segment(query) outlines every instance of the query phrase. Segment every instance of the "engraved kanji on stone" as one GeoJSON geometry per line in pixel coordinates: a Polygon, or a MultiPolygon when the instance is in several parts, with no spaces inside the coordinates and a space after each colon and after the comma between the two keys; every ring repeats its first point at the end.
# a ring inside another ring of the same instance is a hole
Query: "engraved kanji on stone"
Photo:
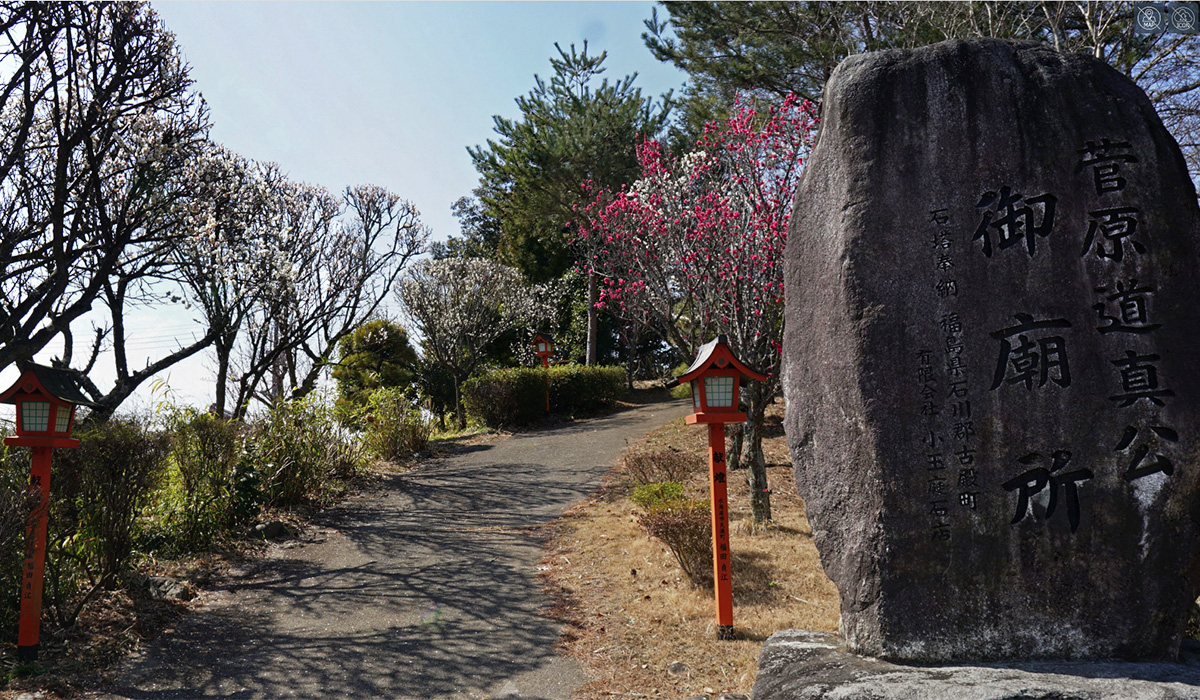
{"type": "Polygon", "coordinates": [[[1128,407],[1140,400],[1146,400],[1158,406],[1165,406],[1164,398],[1169,398],[1175,395],[1172,390],[1160,388],[1157,368],[1154,363],[1162,358],[1156,354],[1139,354],[1133,350],[1126,350],[1126,357],[1111,361],[1119,370],[1123,393],[1108,397],[1118,403],[1118,407],[1128,407]]]}
{"type": "MultiPolygon", "coordinates": [[[[1064,489],[1069,523],[1072,534],[1078,529],[1080,514],[1078,495],[1078,484],[1095,477],[1090,469],[1080,469],[1064,473],[1059,473],[1070,461],[1072,453],[1066,450],[1057,450],[1050,455],[1051,464],[1049,468],[1041,466],[1035,467],[1003,483],[1001,487],[1008,491],[1017,491],[1018,497],[1015,515],[1011,522],[1015,525],[1028,516],[1031,498],[1044,490],[1049,490],[1049,498],[1045,514],[1047,521],[1056,512],[1059,502],[1059,489],[1064,489]]],[[[1037,464],[1046,458],[1039,453],[1032,452],[1020,457],[1017,461],[1026,466],[1037,464]]]]}
{"type": "Polygon", "coordinates": [[[1137,215],[1139,211],[1137,207],[1116,207],[1089,212],[1090,219],[1088,231],[1080,257],[1086,256],[1094,248],[1098,257],[1119,262],[1125,258],[1126,242],[1139,254],[1144,254],[1147,250],[1145,244],[1133,238],[1137,230],[1138,222],[1137,215]],[[1106,248],[1106,240],[1109,244],[1106,248]]]}
{"type": "Polygon", "coordinates": [[[982,253],[989,258],[993,255],[992,232],[996,234],[996,248],[1002,250],[1018,244],[1024,241],[1029,256],[1033,257],[1036,251],[1036,238],[1049,236],[1053,227],[1057,199],[1053,194],[1045,193],[1032,197],[1026,198],[1005,185],[998,192],[990,191],[984,193],[977,204],[976,208],[986,208],[972,240],[982,240],[982,253]]]}
{"type": "Polygon", "coordinates": [[[1053,329],[1070,328],[1071,324],[1065,319],[1034,320],[1032,314],[1018,313],[1013,316],[1019,321],[1018,325],[994,331],[990,335],[1002,343],[992,383],[990,389],[994,390],[1007,380],[1009,384],[1024,383],[1027,389],[1032,389],[1035,379],[1040,387],[1051,381],[1064,388],[1070,386],[1071,381],[1065,339],[1060,336],[1037,336],[1053,329]]]}
{"type": "Polygon", "coordinates": [[[947,493],[949,485],[946,479],[938,475],[936,475],[929,478],[928,483],[928,493],[932,496],[943,496],[947,493]]]}
{"type": "Polygon", "coordinates": [[[1137,162],[1137,158],[1130,154],[1116,152],[1131,149],[1131,144],[1127,142],[1111,141],[1107,138],[1103,138],[1098,142],[1087,140],[1084,147],[1078,151],[1081,157],[1076,166],[1077,173],[1086,167],[1091,167],[1097,194],[1123,190],[1128,182],[1118,174],[1123,163],[1137,162]]]}
{"type": "Polygon", "coordinates": [[[1118,280],[1115,284],[1115,288],[1101,287],[1094,289],[1097,293],[1105,295],[1105,301],[1092,305],[1100,320],[1107,324],[1096,328],[1102,334],[1117,332],[1144,334],[1160,328],[1161,324],[1149,323],[1148,302],[1155,289],[1146,285],[1139,286],[1137,278],[1128,281],[1118,280]],[[1117,316],[1108,313],[1114,306],[1117,316]]]}
{"type": "MultiPolygon", "coordinates": [[[[1155,454],[1152,462],[1142,465],[1149,455],[1152,447],[1145,443],[1141,443],[1133,450],[1129,464],[1123,476],[1126,481],[1132,481],[1156,473],[1163,473],[1170,477],[1174,472],[1174,466],[1170,459],[1161,454],[1155,454]]],[[[1126,426],[1120,442],[1115,446],[1114,451],[1121,452],[1128,450],[1137,436],[1139,431],[1133,426],[1126,426]]],[[[1149,426],[1151,432],[1163,440],[1174,443],[1178,441],[1179,437],[1177,431],[1166,426],[1149,426]]]]}

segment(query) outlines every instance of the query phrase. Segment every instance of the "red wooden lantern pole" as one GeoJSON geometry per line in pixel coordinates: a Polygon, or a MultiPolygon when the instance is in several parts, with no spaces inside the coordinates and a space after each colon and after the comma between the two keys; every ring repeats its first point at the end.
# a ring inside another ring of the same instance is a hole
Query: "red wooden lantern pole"
{"type": "MultiPolygon", "coordinates": [[[[554,349],[554,344],[548,335],[537,333],[531,344],[535,349],[535,354],[542,359],[544,369],[548,370],[549,364],[549,357],[553,355],[554,349]]],[[[548,414],[550,410],[550,398],[549,375],[547,375],[546,405],[545,410],[548,414]]]]}
{"type": "Polygon", "coordinates": [[[726,337],[722,335],[701,347],[696,360],[677,381],[691,383],[694,414],[684,419],[687,424],[708,424],[715,606],[716,610],[718,639],[733,639],[732,583],[729,538],[727,486],[724,429],[726,423],[745,422],[747,415],[738,411],[739,379],[765,381],[766,376],[742,364],[728,347],[726,337]]]}
{"type": "Polygon", "coordinates": [[[48,528],[48,514],[52,447],[32,447],[32,466],[30,484],[30,495],[34,505],[27,522],[25,556],[22,571],[21,598],[18,637],[18,658],[24,662],[36,661],[38,655],[45,557],[48,528]]]}
{"type": "Polygon", "coordinates": [[[0,394],[0,402],[16,405],[16,436],[5,438],[5,445],[27,447],[32,451],[30,494],[33,506],[26,529],[25,557],[22,572],[21,597],[18,636],[18,659],[23,662],[35,662],[38,656],[45,556],[46,552],[52,451],[55,447],[72,448],[79,446],[79,441],[69,437],[73,427],[76,404],[92,405],[79,391],[71,375],[62,370],[30,364],[24,365],[22,375],[12,387],[0,394]]]}
{"type": "Polygon", "coordinates": [[[713,538],[714,585],[716,613],[718,624],[718,639],[733,639],[732,583],[729,556],[728,510],[724,432],[724,423],[709,423],[708,428],[711,501],[711,518],[713,538]]]}

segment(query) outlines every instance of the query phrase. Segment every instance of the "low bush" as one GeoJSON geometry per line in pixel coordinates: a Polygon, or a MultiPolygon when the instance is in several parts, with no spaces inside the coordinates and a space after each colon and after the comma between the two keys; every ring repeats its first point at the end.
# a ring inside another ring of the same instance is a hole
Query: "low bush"
{"type": "Polygon", "coordinates": [[[632,486],[668,482],[684,482],[689,475],[704,469],[705,465],[703,457],[671,449],[662,450],[646,450],[627,453],[622,459],[622,468],[626,479],[632,486]]]}
{"type": "Polygon", "coordinates": [[[0,634],[7,640],[15,639],[17,633],[25,525],[33,504],[28,495],[28,484],[30,469],[30,458],[28,449],[0,446],[0,602],[0,634]]]}
{"type": "MultiPolygon", "coordinates": [[[[186,552],[206,550],[227,535],[235,520],[235,502],[239,500],[239,487],[244,488],[247,482],[245,475],[238,473],[242,458],[244,425],[189,408],[170,410],[165,421],[172,436],[171,464],[166,489],[162,492],[159,503],[159,520],[167,530],[171,549],[186,552]]],[[[252,515],[251,509],[243,504],[243,516],[252,515]]]]}
{"type": "Polygon", "coordinates": [[[712,587],[713,566],[710,510],[707,500],[695,500],[680,499],[655,505],[637,516],[637,522],[650,535],[663,542],[672,553],[689,581],[696,587],[712,587]]]}
{"type": "Polygon", "coordinates": [[[545,370],[540,368],[496,369],[464,382],[462,389],[464,403],[468,413],[489,427],[496,428],[526,425],[535,421],[545,415],[547,381],[545,370]]]}
{"type": "Polygon", "coordinates": [[[662,482],[645,484],[635,487],[630,496],[630,500],[644,509],[649,510],[683,498],[683,485],[679,482],[662,482]]]}
{"type": "MultiPolygon", "coordinates": [[[[673,398],[692,398],[691,382],[676,384],[671,387],[670,393],[673,398]]],[[[677,378],[685,373],[689,366],[688,364],[682,363],[675,368],[672,372],[672,377],[677,378]]]]}
{"type": "Polygon", "coordinates": [[[433,425],[422,416],[420,410],[414,409],[402,390],[397,388],[382,388],[371,393],[367,402],[367,413],[362,419],[362,436],[364,447],[371,455],[383,460],[392,461],[403,458],[427,448],[433,425]]]}
{"type": "Polygon", "coordinates": [[[165,474],[170,452],[170,438],[165,432],[150,429],[142,419],[126,418],[110,420],[79,434],[80,448],[70,451],[59,451],[62,456],[75,462],[80,476],[79,495],[80,524],[88,547],[88,557],[100,583],[107,588],[115,587],[133,552],[135,521],[142,513],[165,474]]]}
{"type": "Polygon", "coordinates": [[[333,478],[349,478],[358,472],[360,457],[349,436],[337,421],[333,407],[320,396],[314,394],[298,400],[283,402],[255,420],[250,426],[246,442],[246,458],[259,471],[259,484],[265,504],[272,507],[283,508],[321,501],[327,494],[333,478]]]}
{"type": "Polygon", "coordinates": [[[628,389],[625,368],[613,366],[588,366],[573,364],[551,366],[549,370],[550,408],[552,413],[576,418],[592,414],[609,406],[627,394],[628,389]]]}
{"type": "Polygon", "coordinates": [[[576,365],[559,365],[548,368],[523,368],[494,370],[465,382],[463,386],[464,403],[471,415],[492,428],[528,425],[545,415],[547,389],[549,393],[551,413],[576,418],[591,414],[612,404],[626,393],[625,370],[619,367],[591,367],[576,365]]]}

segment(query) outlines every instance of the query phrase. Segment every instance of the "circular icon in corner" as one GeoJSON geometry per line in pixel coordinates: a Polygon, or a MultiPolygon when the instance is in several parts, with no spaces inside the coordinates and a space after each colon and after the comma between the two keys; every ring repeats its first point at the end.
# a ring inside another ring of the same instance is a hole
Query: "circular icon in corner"
{"type": "Polygon", "coordinates": [[[1169,26],[1173,31],[1181,33],[1196,33],[1198,30],[1198,18],[1197,5],[1194,3],[1179,3],[1170,7],[1169,14],[1169,26]]]}
{"type": "Polygon", "coordinates": [[[1135,33],[1144,34],[1163,32],[1166,28],[1166,17],[1162,8],[1155,4],[1139,3],[1134,8],[1135,18],[1135,33]]]}

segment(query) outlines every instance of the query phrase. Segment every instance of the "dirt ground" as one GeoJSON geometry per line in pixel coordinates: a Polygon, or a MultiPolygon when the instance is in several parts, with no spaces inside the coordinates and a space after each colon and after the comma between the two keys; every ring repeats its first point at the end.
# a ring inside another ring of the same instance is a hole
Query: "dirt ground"
{"type": "MultiPolygon", "coordinates": [[[[758,649],[772,632],[790,628],[835,632],[838,621],[837,591],[821,569],[800,498],[796,493],[781,424],[783,409],[781,401],[770,408],[764,445],[774,520],[765,526],[752,523],[744,470],[729,473],[735,641],[717,641],[712,591],[692,587],[665,546],[644,533],[634,520],[640,509],[627,498],[629,490],[618,468],[608,474],[603,488],[588,500],[570,509],[556,524],[543,565],[543,579],[558,602],[555,612],[570,625],[562,641],[564,650],[582,663],[591,679],[576,693],[576,698],[681,698],[699,695],[714,697],[721,692],[749,694],[756,674],[758,649]]],[[[673,449],[707,455],[706,432],[677,419],[630,447],[637,449],[673,449]]],[[[691,496],[707,497],[707,471],[690,476],[685,486],[691,496]]]]}

